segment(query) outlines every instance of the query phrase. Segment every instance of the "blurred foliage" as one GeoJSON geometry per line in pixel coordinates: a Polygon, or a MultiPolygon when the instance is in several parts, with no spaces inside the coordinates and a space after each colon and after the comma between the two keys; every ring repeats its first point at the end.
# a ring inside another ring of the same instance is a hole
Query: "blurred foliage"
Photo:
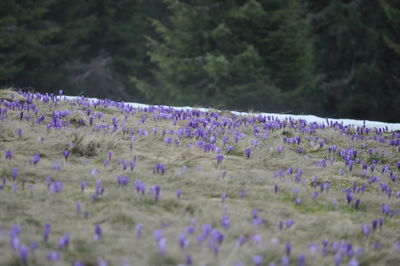
{"type": "Polygon", "coordinates": [[[285,96],[304,88],[310,79],[311,73],[311,51],[310,33],[304,9],[297,1],[225,1],[221,2],[209,1],[192,1],[188,3],[176,0],[166,1],[170,13],[168,22],[164,23],[157,19],[151,20],[158,36],[148,39],[150,59],[154,64],[152,84],[135,77],[134,81],[140,90],[156,103],[172,103],[180,105],[192,105],[196,104],[218,106],[223,106],[243,110],[250,108],[257,110],[286,111],[291,102],[284,102],[285,96]]]}
{"type": "Polygon", "coordinates": [[[399,12],[400,1],[384,0],[379,1],[353,0],[342,1],[336,0],[332,1],[306,0],[310,11],[312,29],[314,38],[314,83],[311,88],[310,95],[316,105],[309,110],[317,114],[341,117],[348,116],[363,119],[372,119],[398,122],[400,115],[399,81],[400,65],[399,55],[391,44],[398,44],[400,40],[399,29],[399,17],[394,14],[399,12]]]}
{"type": "Polygon", "coordinates": [[[66,93],[161,104],[180,105],[197,105],[244,110],[308,113],[332,117],[348,117],[398,122],[400,101],[400,0],[369,1],[365,0],[235,0],[218,1],[204,0],[130,0],[112,1],[44,0],[32,1],[2,0],[0,4],[0,86],[32,88],[44,91],[57,91],[62,88],[66,93]]]}

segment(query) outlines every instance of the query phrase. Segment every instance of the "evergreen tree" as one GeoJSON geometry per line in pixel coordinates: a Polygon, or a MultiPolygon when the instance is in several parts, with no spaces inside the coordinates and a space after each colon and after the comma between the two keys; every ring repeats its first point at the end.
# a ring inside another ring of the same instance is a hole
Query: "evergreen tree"
{"type": "MultiPolygon", "coordinates": [[[[389,70],[387,62],[393,55],[388,52],[383,33],[392,35],[394,30],[389,27],[388,21],[385,17],[382,7],[378,1],[357,0],[343,1],[345,0],[323,1],[308,0],[313,16],[313,31],[315,38],[314,49],[315,68],[314,72],[315,78],[314,88],[311,93],[315,103],[309,110],[322,115],[343,117],[348,116],[363,119],[390,120],[394,121],[399,114],[392,102],[396,97],[399,86],[393,83],[389,85],[388,80],[393,80],[390,73],[396,68],[389,70]]],[[[392,67],[397,64],[393,62],[392,67]]]]}
{"type": "Polygon", "coordinates": [[[129,81],[129,77],[132,73],[141,77],[148,75],[147,67],[148,63],[144,35],[150,28],[150,23],[144,18],[151,14],[160,15],[159,11],[164,7],[155,4],[156,0],[140,0],[136,1],[128,0],[115,1],[105,0],[100,1],[94,0],[81,1],[75,0],[62,0],[56,1],[46,0],[28,1],[5,0],[0,2],[0,81],[2,86],[33,87],[37,90],[50,91],[62,88],[72,94],[84,93],[89,96],[118,98],[119,99],[144,100],[129,81]]]}
{"type": "Polygon", "coordinates": [[[52,0],[43,0],[39,1],[29,0],[24,1],[8,0],[2,0],[0,3],[0,74],[1,86],[31,86],[35,87],[40,85],[40,81],[44,76],[46,72],[44,70],[52,69],[51,58],[55,55],[55,51],[52,45],[52,40],[59,31],[59,28],[46,18],[52,0]]]}
{"type": "Polygon", "coordinates": [[[310,77],[310,45],[307,44],[308,36],[307,24],[302,7],[297,1],[259,1],[255,0],[241,1],[226,1],[220,2],[200,0],[188,3],[177,0],[166,0],[170,13],[168,23],[152,20],[159,37],[149,39],[150,57],[155,66],[153,83],[134,78],[140,90],[156,103],[212,105],[216,106],[227,105],[232,108],[246,109],[250,107],[260,110],[282,110],[281,102],[285,99],[283,96],[304,87],[310,77]]]}
{"type": "Polygon", "coordinates": [[[386,68],[385,84],[389,91],[388,93],[391,98],[390,105],[385,108],[389,111],[384,116],[398,123],[400,115],[400,76],[400,1],[396,0],[393,1],[389,0],[379,0],[384,13],[384,16],[388,25],[383,31],[383,40],[387,47],[385,61],[387,67],[386,68]]]}
{"type": "Polygon", "coordinates": [[[64,62],[62,70],[66,73],[69,85],[80,91],[85,90],[85,94],[90,96],[132,99],[140,100],[135,90],[129,83],[129,74],[134,73],[140,73],[143,69],[142,65],[145,57],[145,41],[142,33],[147,28],[143,12],[144,0],[136,1],[129,0],[113,1],[108,0],[94,1],[60,0],[53,6],[52,19],[62,26],[62,30],[58,40],[61,45],[60,57],[64,62]]]}

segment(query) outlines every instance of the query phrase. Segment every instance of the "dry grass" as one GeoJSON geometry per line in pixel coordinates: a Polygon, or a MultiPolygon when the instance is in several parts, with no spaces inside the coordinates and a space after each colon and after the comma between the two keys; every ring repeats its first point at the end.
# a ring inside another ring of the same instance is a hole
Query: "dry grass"
{"type": "MultiPolygon", "coordinates": [[[[190,120],[180,120],[174,125],[173,120],[153,119],[160,112],[147,113],[143,110],[135,110],[134,114],[123,113],[114,106],[91,108],[92,113],[101,111],[104,115],[90,125],[84,104],[62,101],[58,103],[34,101],[40,110],[38,114],[23,112],[32,116],[31,121],[19,120],[21,110],[9,109],[6,117],[0,121],[0,176],[6,177],[7,183],[0,193],[0,265],[22,265],[18,251],[10,246],[9,228],[18,223],[22,229],[19,238],[21,244],[27,245],[36,240],[40,247],[27,260],[28,265],[53,265],[47,259],[47,254],[53,250],[60,252],[62,258],[54,265],[70,265],[77,260],[87,265],[97,265],[99,257],[114,266],[126,261],[130,265],[172,265],[185,264],[185,257],[190,254],[194,265],[234,265],[239,261],[244,265],[253,265],[252,256],[262,255],[266,266],[273,261],[280,265],[286,242],[292,243],[291,265],[298,265],[298,256],[304,253],[306,265],[334,265],[335,255],[332,249],[332,242],[351,243],[353,251],[363,248],[363,254],[353,255],[361,265],[400,265],[400,256],[392,247],[400,238],[399,200],[395,194],[400,188],[399,181],[391,182],[388,173],[381,174],[382,165],[377,165],[376,172],[363,177],[361,165],[355,163],[353,171],[349,171],[336,153],[328,153],[327,146],[335,144],[341,149],[358,148],[360,158],[368,160],[367,149],[371,147],[380,149],[379,158],[389,166],[400,179],[397,163],[400,159],[397,148],[371,140],[351,140],[349,135],[333,129],[317,129],[312,135],[288,128],[272,130],[264,141],[260,137],[257,149],[252,147],[251,157],[247,159],[244,151],[255,139],[252,125],[239,127],[245,135],[236,145],[228,129],[224,134],[230,137],[234,152],[227,154],[222,142],[222,132],[218,135],[216,146],[221,147],[224,158],[221,164],[216,164],[216,152],[206,152],[195,145],[200,140],[182,137],[178,147],[175,143],[176,135],[170,135],[169,131],[184,128],[190,120]],[[204,224],[209,224],[224,234],[224,241],[219,247],[219,254],[215,255],[213,249],[207,247],[210,237],[200,244],[196,243],[204,224]],[[362,200],[359,208],[347,204],[343,188],[352,187],[354,181],[368,184],[365,193],[354,193],[354,197],[362,200]],[[62,129],[46,129],[55,110],[69,110],[70,114],[64,119],[72,124],[62,129]],[[135,192],[135,180],[141,180],[148,186],[159,185],[161,189],[159,202],[155,202],[152,194],[140,195],[135,192]],[[365,237],[361,230],[361,225],[384,216],[382,228],[365,237]],[[195,234],[188,234],[189,248],[182,250],[177,239],[193,221],[197,220],[195,234]],[[160,255],[152,233],[159,228],[167,240],[165,255],[160,255]],[[318,176],[318,184],[326,181],[331,183],[331,190],[322,192],[313,200],[313,176],[318,176]],[[378,183],[368,185],[370,175],[381,176],[381,183],[388,183],[393,195],[389,199],[381,190],[378,183]],[[48,176],[63,183],[63,189],[59,194],[49,191],[45,182],[48,176]],[[296,153],[297,145],[283,144],[283,137],[302,137],[303,154],[296,153]],[[72,233],[68,248],[59,249],[57,240],[67,232],[72,233]],[[53,224],[50,239],[47,243],[41,238],[45,222],[53,224]],[[103,195],[94,200],[95,180],[101,180],[105,190],[103,195]],[[310,135],[313,140],[316,136],[328,139],[323,148],[305,140],[310,135]],[[252,212],[255,208],[264,221],[259,227],[252,225],[252,212]],[[392,218],[381,213],[381,204],[388,204],[396,213],[392,218]],[[279,230],[277,222],[292,219],[295,223],[291,228],[279,230]],[[101,241],[93,242],[95,225],[100,225],[103,231],[101,241]],[[165,175],[153,174],[153,168],[158,162],[166,166],[165,175]],[[129,185],[121,188],[115,178],[124,175],[129,178],[129,185]],[[289,167],[294,168],[294,175],[273,177],[281,167],[284,174],[289,167]],[[143,224],[143,238],[136,239],[134,228],[139,223],[143,224]],[[18,189],[13,190],[11,168],[19,169],[15,183],[18,189]],[[229,216],[230,229],[223,229],[221,222],[223,215],[229,216]],[[293,187],[299,188],[300,205],[294,204],[293,187]],[[293,180],[298,168],[303,170],[302,180],[299,184],[293,180]],[[102,166],[109,150],[114,153],[108,166],[102,166]],[[35,153],[40,154],[40,161],[36,166],[30,163],[35,153]],[[329,239],[328,251],[322,255],[323,239],[329,239]],[[41,125],[34,122],[43,112],[47,117],[41,125]],[[136,168],[130,172],[129,162],[136,155],[136,168]],[[324,158],[328,159],[326,169],[315,165],[324,158]],[[110,130],[94,130],[95,126],[110,124],[110,130]],[[121,123],[127,128],[135,131],[135,139],[125,132],[121,123]],[[116,116],[119,129],[113,133],[112,120],[116,116]],[[5,154],[10,148],[13,152],[12,160],[5,160],[5,154]],[[75,203],[81,201],[82,210],[79,215],[75,210],[75,203]],[[122,159],[128,161],[127,171],[117,162],[122,159]],[[66,148],[72,153],[66,161],[62,155],[66,148]],[[83,180],[87,182],[86,190],[81,193],[80,184],[83,180]],[[172,145],[165,145],[164,137],[172,137],[172,145]],[[236,245],[241,235],[246,239],[242,246],[236,245]],[[309,244],[319,244],[317,252],[310,249],[309,244]],[[252,240],[258,234],[263,241],[258,244],[252,240]],[[59,163],[61,171],[54,171],[54,161],[59,163]],[[182,190],[182,198],[177,200],[176,189],[182,190]],[[381,249],[372,249],[376,242],[380,243],[381,249]],[[285,147],[282,153],[277,152],[278,145],[285,147]],[[138,128],[149,135],[139,136],[138,128]],[[328,161],[331,156],[336,157],[333,165],[328,161]],[[279,185],[279,192],[274,194],[274,185],[279,185]],[[336,207],[332,205],[332,198],[338,199],[336,207]],[[144,123],[140,122],[145,113],[148,117],[144,123]],[[22,137],[17,136],[17,129],[22,129],[22,137]],[[246,191],[244,198],[240,197],[240,190],[246,191]],[[156,126],[159,130],[156,136],[152,131],[156,126]],[[344,175],[339,175],[339,169],[345,169],[344,175]],[[224,192],[227,196],[223,203],[221,197],[224,192]],[[33,191],[28,188],[31,184],[35,185],[33,191]],[[82,214],[88,210],[88,219],[82,214]],[[162,136],[163,128],[167,133],[162,136]]],[[[2,90],[0,100],[25,101],[25,97],[9,90],[2,90]]],[[[346,265],[352,258],[343,254],[342,264],[346,265]]],[[[229,113],[224,112],[223,117],[231,118],[229,113]]],[[[262,129],[262,124],[255,124],[262,129]]]]}

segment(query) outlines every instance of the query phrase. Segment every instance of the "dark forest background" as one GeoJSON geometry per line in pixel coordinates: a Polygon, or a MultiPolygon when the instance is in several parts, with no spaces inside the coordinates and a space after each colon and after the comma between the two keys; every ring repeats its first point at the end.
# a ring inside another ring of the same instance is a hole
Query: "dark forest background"
{"type": "Polygon", "coordinates": [[[204,0],[44,0],[0,0],[0,86],[30,89],[49,92],[63,89],[65,94],[91,96],[156,104],[201,106],[245,110],[292,113],[310,113],[323,116],[367,119],[400,122],[400,0],[228,0],[224,1],[204,0]]]}

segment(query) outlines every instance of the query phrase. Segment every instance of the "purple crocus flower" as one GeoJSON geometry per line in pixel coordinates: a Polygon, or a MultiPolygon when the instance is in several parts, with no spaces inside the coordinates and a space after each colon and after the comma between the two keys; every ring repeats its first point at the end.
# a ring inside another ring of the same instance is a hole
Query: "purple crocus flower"
{"type": "Polygon", "coordinates": [[[295,198],[295,202],[298,206],[301,202],[301,199],[298,197],[295,198]]]}
{"type": "Polygon", "coordinates": [[[317,178],[318,180],[317,176],[314,176],[313,179],[313,185],[314,189],[316,189],[317,183],[317,178]]]}
{"type": "Polygon", "coordinates": [[[221,196],[222,203],[223,201],[224,203],[227,196],[226,193],[222,193],[221,196]]]}
{"type": "Polygon", "coordinates": [[[378,219],[377,221],[376,219],[372,221],[372,227],[373,231],[375,231],[378,225],[378,219]]]}
{"type": "Polygon", "coordinates": [[[393,246],[394,251],[398,253],[399,251],[400,253],[400,241],[397,241],[393,246]]]}
{"type": "Polygon", "coordinates": [[[281,231],[283,228],[283,224],[284,224],[282,220],[281,219],[278,223],[278,227],[281,231]]]}
{"type": "Polygon", "coordinates": [[[176,191],[176,195],[179,200],[181,197],[181,190],[177,189],[176,191]]]}
{"type": "Polygon", "coordinates": [[[135,185],[137,193],[139,193],[141,190],[142,185],[142,181],[140,180],[135,180],[135,185]]]}
{"type": "Polygon", "coordinates": [[[186,266],[188,266],[192,265],[192,259],[191,255],[187,255],[185,260],[186,264],[186,266]]]}
{"type": "Polygon", "coordinates": [[[361,199],[356,199],[354,205],[357,210],[359,208],[360,200],[361,199]]]}
{"type": "Polygon", "coordinates": [[[318,191],[314,191],[312,197],[312,199],[314,199],[318,197],[318,191]]]}
{"type": "Polygon", "coordinates": [[[179,237],[179,246],[183,249],[185,249],[189,247],[190,241],[188,240],[186,235],[185,234],[181,234],[179,237]]]}
{"type": "Polygon", "coordinates": [[[18,172],[17,168],[12,168],[11,173],[12,179],[14,182],[17,177],[18,173],[18,172]]]}
{"type": "Polygon", "coordinates": [[[171,145],[172,141],[172,138],[170,137],[166,137],[164,140],[165,144],[167,145],[171,145]]]}
{"type": "Polygon", "coordinates": [[[257,209],[253,209],[252,211],[252,215],[253,219],[257,218],[258,217],[258,213],[257,209]]]}
{"type": "Polygon", "coordinates": [[[370,167],[372,173],[373,172],[374,172],[375,167],[375,163],[372,163],[370,167]]]}
{"type": "Polygon", "coordinates": [[[50,176],[46,177],[46,184],[48,189],[50,189],[52,182],[52,180],[50,176]]]}
{"type": "Polygon", "coordinates": [[[163,255],[165,254],[165,248],[167,241],[167,239],[163,237],[163,238],[160,239],[157,243],[157,244],[159,251],[160,254],[163,255]]]}
{"type": "Polygon", "coordinates": [[[353,258],[349,261],[348,266],[358,266],[359,264],[356,258],[353,258]]]}
{"type": "Polygon", "coordinates": [[[275,194],[277,194],[279,189],[277,184],[274,185],[274,190],[275,194]]]}
{"type": "Polygon", "coordinates": [[[95,241],[99,241],[101,239],[102,233],[102,227],[101,229],[100,225],[96,225],[95,228],[95,233],[93,239],[95,241]]]}
{"type": "Polygon", "coordinates": [[[195,230],[195,225],[194,224],[189,226],[188,226],[185,231],[189,234],[193,234],[195,230]]]}
{"type": "Polygon", "coordinates": [[[278,146],[277,151],[279,152],[277,153],[282,153],[283,151],[283,147],[282,146],[278,146]]]}
{"type": "Polygon", "coordinates": [[[86,186],[86,182],[85,181],[81,181],[80,185],[81,191],[82,192],[84,192],[86,186]]]}
{"type": "Polygon", "coordinates": [[[17,238],[18,238],[21,232],[21,226],[18,224],[14,224],[10,230],[10,239],[17,238]]]}
{"type": "Polygon", "coordinates": [[[18,128],[17,131],[18,136],[21,137],[22,135],[22,129],[20,128],[18,128]]]}
{"type": "Polygon", "coordinates": [[[223,228],[227,230],[230,226],[230,224],[229,217],[226,215],[224,215],[222,219],[222,224],[223,228]]]}
{"type": "Polygon", "coordinates": [[[245,153],[248,160],[249,158],[251,153],[251,149],[250,148],[246,148],[245,151],[245,153]]]}
{"type": "Polygon", "coordinates": [[[7,150],[5,155],[5,159],[7,159],[11,160],[11,159],[13,155],[13,153],[11,149],[7,150]]]}
{"type": "Polygon", "coordinates": [[[57,193],[61,192],[63,188],[63,185],[61,181],[55,181],[51,187],[52,192],[57,193]]]}
{"type": "Polygon", "coordinates": [[[104,260],[100,258],[97,258],[97,265],[100,266],[108,266],[108,263],[104,260]]]}
{"type": "Polygon", "coordinates": [[[76,213],[79,214],[80,214],[81,210],[81,204],[79,200],[77,203],[76,201],[76,213]]]}
{"type": "Polygon", "coordinates": [[[33,158],[33,164],[36,165],[37,165],[40,160],[40,155],[36,153],[35,154],[33,158]]]}
{"type": "Polygon", "coordinates": [[[285,255],[281,257],[281,266],[289,266],[290,260],[288,256],[285,255]]]}
{"type": "Polygon", "coordinates": [[[154,231],[153,234],[153,238],[154,238],[156,242],[160,241],[163,235],[162,230],[158,229],[154,231]]]}
{"type": "Polygon", "coordinates": [[[35,241],[31,243],[30,248],[31,251],[34,252],[39,248],[39,246],[38,242],[35,241]]]}
{"type": "Polygon", "coordinates": [[[133,171],[135,167],[136,161],[136,156],[134,159],[130,160],[130,170],[133,171]]]}
{"type": "Polygon", "coordinates": [[[153,174],[160,172],[161,172],[162,175],[164,175],[165,171],[165,166],[163,164],[159,163],[157,163],[155,167],[153,169],[153,174]]]}
{"type": "Polygon", "coordinates": [[[294,225],[294,221],[290,219],[287,219],[286,222],[286,228],[289,228],[294,225]]]}
{"type": "Polygon", "coordinates": [[[299,260],[298,265],[300,266],[304,266],[305,264],[305,255],[304,254],[300,254],[298,258],[298,262],[299,260]]]}
{"type": "Polygon", "coordinates": [[[140,224],[140,223],[136,225],[135,228],[135,235],[137,239],[140,239],[142,235],[142,232],[143,224],[140,224]]]}
{"type": "Polygon", "coordinates": [[[252,224],[257,227],[261,226],[263,223],[263,218],[261,217],[255,217],[257,218],[253,218],[253,222],[252,224]]]}
{"type": "Polygon", "coordinates": [[[390,206],[386,204],[382,204],[381,207],[383,213],[387,215],[389,214],[390,210],[390,206]]]}
{"type": "Polygon", "coordinates": [[[285,245],[285,250],[287,255],[289,256],[291,252],[292,246],[290,242],[286,242],[285,245]]]}
{"type": "Polygon", "coordinates": [[[60,253],[55,251],[52,251],[48,253],[47,258],[50,261],[55,262],[60,260],[60,253]]]}
{"type": "Polygon", "coordinates": [[[259,255],[255,255],[257,256],[253,256],[252,260],[255,266],[260,266],[262,265],[264,261],[263,256],[259,255]]]}
{"type": "Polygon", "coordinates": [[[11,236],[10,234],[10,240],[11,244],[10,242],[12,248],[16,250],[18,250],[20,246],[20,241],[18,236],[11,236]]]}
{"type": "Polygon", "coordinates": [[[19,254],[20,260],[22,265],[27,265],[27,262],[29,254],[29,248],[27,246],[23,245],[22,244],[19,248],[19,254]]]}
{"type": "Polygon", "coordinates": [[[364,223],[361,227],[363,233],[367,238],[369,234],[370,233],[370,229],[369,225],[365,224],[364,223]]]}
{"type": "Polygon", "coordinates": [[[294,187],[293,189],[293,193],[295,197],[297,197],[299,192],[299,188],[298,187],[294,187]]]}
{"type": "Polygon", "coordinates": [[[111,161],[113,153],[110,151],[107,153],[109,160],[110,161],[111,161]]]}
{"type": "Polygon", "coordinates": [[[349,193],[346,193],[346,198],[348,205],[351,203],[353,196],[351,192],[347,192],[349,193]]]}
{"type": "Polygon", "coordinates": [[[57,172],[61,171],[61,167],[58,162],[54,162],[53,167],[53,169],[57,172]]]}
{"type": "Polygon", "coordinates": [[[222,161],[224,157],[222,154],[218,154],[216,158],[217,162],[217,164],[220,164],[222,161]]]}
{"type": "Polygon", "coordinates": [[[160,187],[161,186],[158,185],[154,186],[154,198],[156,202],[158,201],[160,192],[160,187]]]}
{"type": "Polygon", "coordinates": [[[68,150],[66,148],[63,152],[63,153],[65,160],[67,160],[70,154],[68,150]]]}
{"type": "Polygon", "coordinates": [[[62,249],[68,246],[70,241],[70,234],[68,231],[63,237],[59,238],[58,243],[59,250],[60,249],[62,249]]]}
{"type": "Polygon", "coordinates": [[[381,243],[379,241],[375,241],[377,242],[374,242],[373,247],[374,250],[379,250],[381,247],[381,243]]]}
{"type": "Polygon", "coordinates": [[[46,243],[48,241],[51,230],[51,226],[52,227],[50,223],[47,223],[44,225],[43,238],[46,243]]]}
{"type": "Polygon", "coordinates": [[[336,207],[337,203],[337,202],[336,198],[332,198],[332,204],[334,208],[336,207]]]}

